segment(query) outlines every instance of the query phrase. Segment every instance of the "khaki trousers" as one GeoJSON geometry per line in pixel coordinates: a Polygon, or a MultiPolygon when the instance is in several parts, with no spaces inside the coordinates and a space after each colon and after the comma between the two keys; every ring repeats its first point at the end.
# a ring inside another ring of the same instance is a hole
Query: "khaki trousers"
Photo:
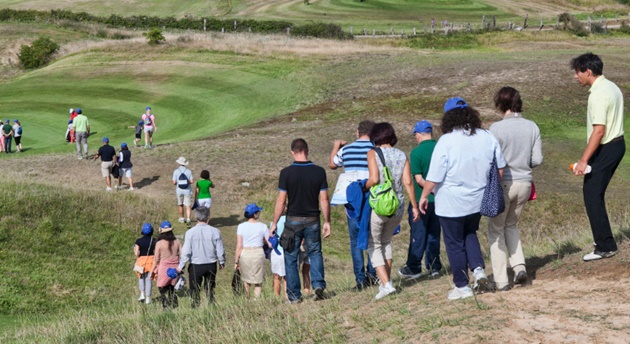
{"type": "Polygon", "coordinates": [[[370,233],[368,239],[368,254],[374,268],[386,265],[386,260],[391,260],[393,255],[392,244],[392,240],[393,234],[396,228],[401,222],[403,213],[397,216],[388,217],[378,215],[372,210],[370,221],[370,233]]]}
{"type": "Polygon", "coordinates": [[[506,254],[509,258],[509,262],[515,274],[525,270],[525,261],[517,225],[521,212],[524,206],[528,201],[531,190],[531,182],[527,181],[505,181],[500,184],[502,184],[505,202],[505,211],[497,216],[488,220],[488,239],[490,246],[492,269],[497,289],[509,285],[506,254]]]}

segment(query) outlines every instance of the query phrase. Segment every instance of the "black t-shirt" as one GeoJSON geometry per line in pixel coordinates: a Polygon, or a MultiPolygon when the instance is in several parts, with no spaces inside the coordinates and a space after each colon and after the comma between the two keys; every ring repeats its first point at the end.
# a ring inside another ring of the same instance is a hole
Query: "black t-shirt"
{"type": "Polygon", "coordinates": [[[329,189],[328,187],[325,170],[309,161],[305,162],[295,162],[290,166],[283,169],[280,174],[278,187],[280,191],[287,191],[288,201],[288,209],[287,216],[312,217],[320,215],[319,202],[319,195],[320,191],[329,189]]]}
{"type": "Polygon", "coordinates": [[[116,152],[114,148],[112,146],[108,145],[104,145],[99,148],[98,153],[98,154],[103,162],[107,162],[112,161],[115,156],[116,156],[116,152]]]}
{"type": "Polygon", "coordinates": [[[156,239],[149,235],[146,235],[136,240],[135,244],[139,246],[140,250],[140,256],[145,256],[149,255],[150,256],[154,255],[154,251],[156,243],[156,239]],[[148,255],[147,253],[148,250],[148,255]]]}

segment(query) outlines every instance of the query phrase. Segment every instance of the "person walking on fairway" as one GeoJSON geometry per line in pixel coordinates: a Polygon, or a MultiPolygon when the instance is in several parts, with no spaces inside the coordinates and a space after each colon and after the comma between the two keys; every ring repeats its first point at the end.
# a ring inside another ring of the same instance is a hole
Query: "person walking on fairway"
{"type": "Polygon", "coordinates": [[[102,140],[103,145],[99,149],[93,160],[101,158],[101,172],[106,181],[106,191],[111,191],[111,178],[112,168],[115,163],[116,152],[114,148],[109,145],[109,140],[106,136],[102,140]]]}
{"type": "Polygon", "coordinates": [[[328,195],[328,187],[325,170],[308,160],[309,151],[307,142],[299,137],[291,142],[291,153],[294,159],[294,163],[280,172],[277,198],[274,210],[274,218],[270,231],[270,236],[274,235],[279,220],[287,203],[287,215],[281,239],[281,244],[284,249],[286,277],[289,303],[300,303],[302,299],[300,280],[298,269],[298,256],[301,244],[303,239],[311,263],[311,282],[314,289],[314,301],[323,300],[326,286],[324,271],[324,265],[321,246],[321,237],[327,238],[331,234],[330,215],[330,207],[328,195]],[[324,222],[322,227],[319,214],[323,214],[324,222]]]}
{"type": "Polygon", "coordinates": [[[90,132],[90,127],[88,118],[82,114],[82,109],[78,107],[75,111],[78,115],[73,119],[72,126],[75,132],[75,137],[78,156],[78,160],[83,159],[84,155],[87,159],[88,153],[88,139],[90,132]]]}
{"type": "Polygon", "coordinates": [[[144,148],[153,148],[153,134],[157,132],[157,126],[155,121],[155,117],[151,111],[151,107],[146,106],[145,112],[142,116],[143,125],[144,129],[145,137],[145,144],[144,148]]]}
{"type": "Polygon", "coordinates": [[[178,206],[179,217],[178,222],[183,223],[185,222],[189,224],[191,215],[191,209],[193,197],[192,187],[193,181],[192,171],[185,167],[190,163],[183,157],[179,157],[176,161],[179,165],[179,167],[173,171],[172,181],[173,185],[176,185],[176,191],[178,206]],[[184,206],[185,208],[185,213],[186,217],[184,220],[184,206]]]}
{"type": "Polygon", "coordinates": [[[199,306],[200,302],[200,289],[203,285],[209,304],[214,302],[214,292],[216,281],[217,269],[223,269],[225,265],[225,250],[220,231],[216,228],[209,225],[210,213],[210,209],[203,207],[197,207],[194,212],[197,220],[197,225],[188,230],[185,234],[181,257],[177,270],[180,274],[188,262],[190,262],[188,269],[190,285],[192,307],[195,308],[199,306]]]}
{"type": "MultiPolygon", "coordinates": [[[[398,269],[398,275],[407,278],[418,278],[422,276],[421,262],[424,256],[425,261],[426,275],[433,277],[439,276],[442,266],[440,258],[440,246],[441,228],[438,217],[435,213],[434,195],[430,194],[428,198],[429,202],[425,214],[420,214],[420,221],[413,222],[412,204],[409,202],[408,213],[408,220],[411,231],[406,265],[398,269]]],[[[415,192],[416,202],[419,202],[430,166],[432,154],[437,142],[432,136],[433,128],[430,122],[422,120],[414,124],[413,135],[418,145],[413,149],[410,155],[410,166],[415,192]]]]}
{"type": "Polygon", "coordinates": [[[10,124],[10,120],[6,119],[4,126],[2,128],[2,134],[3,136],[5,153],[12,153],[11,145],[12,143],[12,139],[14,134],[13,132],[13,128],[10,124]]]}
{"type": "MultiPolygon", "coordinates": [[[[334,170],[340,167],[344,167],[344,172],[351,172],[356,173],[356,180],[366,179],[369,177],[367,157],[367,152],[375,146],[370,140],[369,133],[374,125],[373,121],[365,120],[360,122],[356,134],[357,140],[350,144],[343,140],[335,140],[332,149],[329,160],[328,167],[334,170]]],[[[371,263],[369,256],[364,259],[364,250],[360,249],[357,244],[359,233],[359,219],[356,218],[354,209],[346,203],[346,216],[348,227],[350,242],[350,249],[356,285],[352,289],[359,292],[369,286],[378,284],[376,277],[376,272],[371,263]]]]}
{"type": "Polygon", "coordinates": [[[136,146],[136,148],[141,141],[142,135],[142,133],[144,129],[144,121],[140,120],[136,126],[128,126],[128,129],[135,129],[135,131],[134,146],[136,146]]]}
{"type": "Polygon", "coordinates": [[[135,190],[133,186],[132,173],[132,169],[133,165],[131,161],[131,153],[128,148],[127,144],[124,141],[121,145],[121,149],[117,157],[118,163],[120,167],[120,173],[118,179],[118,184],[115,189],[122,189],[122,179],[124,175],[127,178],[129,183],[129,191],[135,190]]]}
{"type": "Polygon", "coordinates": [[[614,256],[617,252],[617,245],[614,239],[605,203],[605,192],[626,151],[624,136],[624,106],[623,95],[618,86],[603,76],[603,62],[598,55],[587,53],[574,58],[571,62],[571,67],[574,71],[576,81],[582,86],[590,86],[587,111],[587,145],[582,155],[573,170],[576,176],[584,176],[583,187],[583,197],[594,240],[594,251],[584,256],[583,261],[591,261],[614,256]],[[591,173],[586,172],[588,166],[591,166],[591,173]]]}
{"type": "Polygon", "coordinates": [[[22,150],[21,140],[22,136],[22,129],[21,124],[18,119],[14,120],[13,130],[14,136],[17,152],[21,152],[22,150]]]}

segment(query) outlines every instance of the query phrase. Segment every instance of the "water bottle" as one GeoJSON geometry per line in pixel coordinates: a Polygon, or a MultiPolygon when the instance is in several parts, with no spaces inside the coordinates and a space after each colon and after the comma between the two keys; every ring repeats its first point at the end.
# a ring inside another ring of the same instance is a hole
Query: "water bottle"
{"type": "MultiPolygon", "coordinates": [[[[589,165],[587,165],[586,170],[585,168],[584,174],[587,174],[591,172],[592,171],[592,167],[589,165]]],[[[575,167],[576,167],[578,163],[577,162],[575,163],[570,165],[570,169],[573,171],[575,167]]]]}

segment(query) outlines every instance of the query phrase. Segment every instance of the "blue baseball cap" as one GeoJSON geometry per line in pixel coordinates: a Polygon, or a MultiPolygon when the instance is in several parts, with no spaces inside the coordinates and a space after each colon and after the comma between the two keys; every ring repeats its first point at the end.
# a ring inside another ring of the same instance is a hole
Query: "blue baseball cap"
{"type": "Polygon", "coordinates": [[[78,114],[82,114],[82,109],[80,108],[78,108],[74,111],[78,114]]]}
{"type": "Polygon", "coordinates": [[[151,110],[151,107],[148,106],[144,109],[147,110],[151,110]]]}
{"type": "Polygon", "coordinates": [[[9,123],[10,121],[10,119],[6,119],[5,123],[9,123]]]}
{"type": "Polygon", "coordinates": [[[121,148],[127,148],[127,145],[124,141],[121,145],[121,148]]]}
{"type": "Polygon", "coordinates": [[[468,107],[468,104],[462,98],[458,97],[452,97],[454,98],[449,98],[446,102],[444,106],[444,112],[447,112],[454,109],[459,108],[463,109],[464,108],[468,107]]]}
{"type": "Polygon", "coordinates": [[[414,126],[414,128],[412,134],[419,133],[431,133],[433,128],[432,127],[431,123],[425,120],[422,120],[417,122],[414,126]]]}
{"type": "Polygon", "coordinates": [[[172,279],[174,279],[179,275],[177,271],[177,269],[173,268],[168,268],[166,272],[167,276],[172,279]]]}
{"type": "Polygon", "coordinates": [[[249,203],[251,204],[247,204],[245,208],[245,213],[248,215],[252,215],[262,210],[263,210],[263,208],[254,203],[249,203]]]}
{"type": "Polygon", "coordinates": [[[19,122],[19,120],[17,119],[15,119],[14,122],[15,123],[19,122]]]}
{"type": "Polygon", "coordinates": [[[173,230],[172,225],[167,219],[160,224],[160,233],[163,233],[168,232],[173,230]]]}
{"type": "Polygon", "coordinates": [[[73,121],[74,120],[70,119],[68,120],[68,124],[74,123],[73,122],[73,121]]]}
{"type": "Polygon", "coordinates": [[[107,142],[108,144],[109,140],[108,137],[104,137],[102,140],[102,142],[105,142],[103,143],[107,142]]]}
{"type": "Polygon", "coordinates": [[[269,242],[271,243],[272,247],[277,255],[281,255],[281,253],[278,248],[279,242],[279,237],[277,233],[274,233],[274,235],[269,237],[269,242]]]}
{"type": "Polygon", "coordinates": [[[138,125],[143,125],[144,123],[141,119],[138,123],[138,125]]]}
{"type": "Polygon", "coordinates": [[[151,235],[153,232],[153,228],[151,224],[147,222],[143,224],[142,229],[142,234],[145,235],[151,235]]]}

